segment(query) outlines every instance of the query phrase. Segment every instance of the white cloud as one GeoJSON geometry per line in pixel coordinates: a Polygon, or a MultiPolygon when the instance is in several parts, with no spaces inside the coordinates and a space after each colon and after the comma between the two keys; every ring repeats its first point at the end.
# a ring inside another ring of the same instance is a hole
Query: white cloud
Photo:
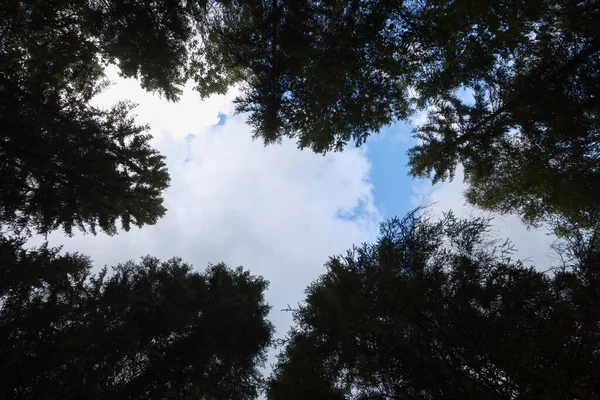
{"type": "Polygon", "coordinates": [[[548,229],[528,229],[516,215],[498,215],[483,211],[468,204],[463,194],[466,189],[466,185],[462,180],[463,173],[462,168],[457,168],[455,180],[431,186],[430,181],[422,181],[414,184],[412,202],[414,206],[430,205],[430,212],[439,217],[444,212],[451,210],[459,217],[493,217],[492,226],[492,234],[499,239],[510,239],[515,247],[514,259],[526,260],[526,265],[531,265],[542,271],[546,271],[550,266],[555,264],[556,254],[551,245],[558,239],[553,235],[548,235],[548,229]]]}
{"type": "Polygon", "coordinates": [[[137,115],[136,122],[141,123],[146,123],[150,125],[155,136],[165,133],[178,138],[183,137],[190,133],[194,133],[217,123],[219,113],[232,114],[233,108],[232,100],[236,97],[238,91],[232,90],[226,95],[215,95],[203,101],[199,101],[199,94],[191,89],[195,86],[191,81],[183,88],[184,92],[179,101],[175,103],[169,102],[157,95],[148,92],[141,88],[138,81],[134,79],[123,79],[118,76],[118,67],[111,65],[104,71],[113,84],[109,89],[95,98],[94,103],[103,107],[108,107],[120,100],[128,100],[140,105],[133,111],[137,115]]]}
{"type": "Polygon", "coordinates": [[[138,103],[138,122],[150,123],[155,145],[166,157],[172,181],[165,197],[168,214],[155,225],[120,233],[112,238],[102,234],[85,236],[78,234],[69,239],[57,231],[48,237],[51,246],[64,245],[64,251],[77,251],[91,256],[96,266],[113,265],[148,254],[164,259],[178,256],[201,270],[209,263],[225,262],[232,267],[242,265],[253,273],[261,275],[271,282],[266,300],[274,307],[270,319],[276,324],[278,337],[284,335],[291,321],[291,315],[280,310],[303,300],[306,286],[324,272],[323,265],[331,255],[342,253],[354,244],[373,239],[377,234],[380,215],[373,202],[372,186],[369,181],[370,164],[363,149],[349,148],[344,152],[322,156],[297,149],[295,143],[285,140],[282,145],[265,148],[260,141],[252,141],[249,127],[245,125],[242,117],[231,117],[231,99],[236,95],[215,96],[201,103],[196,93],[187,90],[179,103],[171,104],[143,91],[135,81],[116,78],[114,69],[108,73],[116,84],[98,98],[98,105],[109,105],[118,100],[129,99],[138,103]],[[217,126],[219,112],[230,115],[225,125],[217,126]]]}
{"type": "Polygon", "coordinates": [[[410,122],[413,126],[418,128],[419,127],[424,126],[428,119],[428,115],[430,108],[424,110],[420,110],[414,114],[410,117],[410,122]]]}

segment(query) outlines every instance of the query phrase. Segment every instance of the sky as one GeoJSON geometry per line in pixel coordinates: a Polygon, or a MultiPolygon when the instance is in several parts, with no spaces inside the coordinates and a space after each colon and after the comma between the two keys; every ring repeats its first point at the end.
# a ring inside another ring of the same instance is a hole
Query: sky
{"type": "MultiPolygon", "coordinates": [[[[360,148],[350,146],[343,151],[324,156],[299,150],[293,141],[284,140],[282,144],[266,147],[259,141],[253,141],[251,130],[244,122],[244,116],[234,115],[232,103],[237,91],[203,100],[187,86],[179,103],[170,103],[156,95],[143,91],[135,80],[118,78],[116,67],[110,67],[106,74],[115,83],[94,101],[100,106],[109,106],[119,100],[130,100],[139,104],[135,110],[138,122],[150,124],[154,146],[165,154],[172,184],[165,194],[166,215],[155,225],[132,230],[110,237],[101,233],[96,236],[77,234],[70,238],[57,231],[48,236],[50,246],[62,245],[64,251],[76,251],[90,256],[98,269],[150,254],[164,260],[177,256],[202,271],[209,263],[224,262],[231,267],[243,266],[253,274],[265,277],[271,283],[265,299],[272,307],[270,318],[276,328],[275,338],[283,338],[292,321],[290,313],[280,311],[289,305],[293,307],[303,300],[305,287],[326,271],[323,266],[330,256],[343,253],[354,244],[376,240],[379,222],[396,215],[401,216],[417,205],[431,204],[431,213],[439,215],[450,209],[462,216],[483,214],[466,205],[462,193],[465,185],[459,180],[434,186],[427,180],[414,180],[408,176],[406,151],[417,142],[410,136],[414,125],[425,121],[421,113],[409,123],[401,123],[385,129],[360,148]]],[[[514,215],[495,218],[493,226],[500,238],[509,237],[515,242],[519,256],[546,269],[553,256],[550,246],[554,239],[543,231],[527,230],[514,215]]],[[[42,239],[36,238],[30,244],[40,244],[42,239]]]]}

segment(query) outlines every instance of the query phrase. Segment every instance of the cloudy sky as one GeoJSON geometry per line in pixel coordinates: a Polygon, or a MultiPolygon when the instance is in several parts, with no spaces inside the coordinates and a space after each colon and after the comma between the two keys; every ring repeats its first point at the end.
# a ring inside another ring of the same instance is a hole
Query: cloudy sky
{"type": "MultiPolygon", "coordinates": [[[[98,268],[149,254],[165,260],[177,255],[201,270],[209,263],[225,262],[232,267],[241,265],[271,282],[266,300],[272,305],[271,318],[277,329],[276,338],[284,335],[291,321],[291,314],[279,310],[303,300],[305,287],[324,272],[323,265],[329,256],[343,252],[354,244],[375,239],[380,220],[397,215],[402,215],[415,206],[432,202],[436,214],[451,208],[461,215],[482,214],[464,205],[461,180],[432,187],[428,181],[414,181],[407,176],[406,151],[414,142],[410,135],[411,125],[401,124],[388,128],[359,149],[353,148],[324,156],[298,150],[293,142],[285,141],[280,145],[265,148],[260,141],[252,141],[250,129],[245,125],[243,116],[233,116],[232,100],[236,92],[202,101],[188,87],[180,102],[172,104],[142,90],[136,81],[120,79],[112,68],[107,74],[115,84],[97,99],[98,104],[107,106],[119,100],[129,99],[139,104],[136,110],[139,122],[150,124],[155,146],[166,156],[172,182],[165,196],[167,215],[157,224],[110,237],[105,235],[64,237],[59,231],[48,237],[51,246],[63,245],[65,251],[77,251],[91,256],[98,268]]],[[[495,219],[496,230],[500,236],[513,238],[521,258],[527,258],[546,267],[552,254],[549,245],[553,240],[543,232],[526,230],[513,215],[495,219]]]]}

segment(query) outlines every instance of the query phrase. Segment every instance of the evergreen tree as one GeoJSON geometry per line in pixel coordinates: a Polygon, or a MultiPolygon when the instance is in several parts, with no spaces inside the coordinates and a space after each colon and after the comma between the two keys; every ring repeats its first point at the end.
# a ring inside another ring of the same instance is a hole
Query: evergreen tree
{"type": "Polygon", "coordinates": [[[133,106],[126,102],[119,103],[106,111],[90,105],[90,100],[105,87],[102,66],[99,62],[96,43],[80,27],[83,5],[76,2],[37,2],[17,2],[0,10],[3,25],[0,46],[0,123],[2,134],[0,138],[0,222],[17,230],[30,229],[42,234],[61,228],[70,235],[75,227],[95,233],[98,228],[109,234],[115,234],[118,220],[126,231],[132,225],[154,224],[166,211],[162,204],[162,192],[167,188],[169,180],[163,157],[148,144],[151,136],[146,133],[147,127],[135,125],[129,112],[133,106]]]}
{"type": "Polygon", "coordinates": [[[72,93],[63,93],[48,85],[48,81],[40,79],[30,85],[11,78],[7,79],[0,78],[0,90],[7,102],[0,112],[3,135],[0,142],[0,221],[18,230],[28,228],[42,234],[61,228],[70,235],[75,227],[95,233],[98,228],[109,234],[116,233],[118,219],[126,231],[132,224],[138,226],[155,223],[166,211],[162,204],[162,193],[168,186],[169,179],[163,156],[149,146],[150,135],[144,132],[148,128],[135,125],[128,111],[133,107],[126,102],[120,103],[107,110],[102,110],[89,105],[87,95],[72,93]]]}
{"type": "Polygon", "coordinates": [[[88,258],[77,254],[60,254],[58,250],[45,247],[24,251],[21,241],[2,237],[0,241],[0,378],[0,397],[7,399],[241,399],[256,398],[261,382],[260,368],[272,333],[272,326],[266,319],[269,307],[265,304],[263,296],[267,282],[240,269],[231,270],[222,264],[211,266],[202,273],[195,272],[178,258],[165,262],[147,256],[138,263],[130,262],[118,265],[110,275],[106,269],[94,276],[90,272],[91,264],[88,258]]]}
{"type": "Polygon", "coordinates": [[[442,8],[447,15],[447,25],[438,32],[437,38],[443,38],[431,47],[443,55],[441,64],[432,76],[418,86],[435,109],[426,125],[417,131],[417,136],[423,142],[409,151],[411,174],[421,177],[432,177],[435,182],[453,177],[456,165],[463,164],[467,188],[466,196],[468,201],[487,210],[520,214],[526,223],[534,225],[547,221],[566,220],[584,227],[591,227],[598,223],[600,193],[599,146],[600,84],[600,32],[595,22],[600,16],[597,2],[554,1],[516,2],[505,9],[502,3],[490,9],[480,8],[474,16],[471,8],[452,4],[442,8]],[[458,87],[471,89],[475,100],[470,104],[451,92],[458,87]],[[455,21],[465,21],[464,29],[456,29],[455,21]]]}
{"type": "Polygon", "coordinates": [[[200,82],[209,82],[208,89],[234,81],[246,82],[246,91],[238,100],[238,111],[247,112],[256,136],[269,144],[287,137],[296,138],[299,146],[321,153],[341,149],[351,141],[360,146],[369,135],[419,109],[429,109],[429,122],[415,132],[421,143],[409,151],[411,175],[432,178],[434,182],[453,178],[456,167],[463,164],[469,202],[491,211],[519,213],[525,222],[532,225],[563,218],[586,228],[594,225],[600,212],[599,140],[600,86],[600,33],[597,22],[600,12],[597,1],[492,0],[488,1],[454,0],[429,2],[396,0],[376,1],[345,0],[300,2],[281,0],[275,1],[223,2],[209,21],[203,53],[208,63],[219,67],[201,69],[200,82]],[[473,103],[458,94],[463,91],[474,94],[473,103]]]}
{"type": "Polygon", "coordinates": [[[268,395],[269,399],[285,399],[291,393],[314,389],[313,398],[379,399],[531,399],[535,398],[600,399],[600,316],[598,304],[600,248],[599,232],[573,238],[563,254],[564,263],[552,273],[543,273],[511,259],[512,245],[490,239],[488,222],[482,219],[460,220],[450,214],[436,222],[414,213],[402,220],[394,219],[382,225],[382,237],[374,244],[355,248],[345,256],[333,257],[327,264],[327,272],[308,288],[306,301],[294,312],[295,326],[289,333],[286,346],[270,380],[268,395]]]}
{"type": "MultiPolygon", "coordinates": [[[[369,135],[419,109],[429,109],[429,122],[415,132],[421,143],[409,150],[411,175],[432,178],[434,182],[453,178],[457,166],[463,165],[469,202],[492,211],[517,213],[530,225],[561,220],[584,227],[594,226],[600,214],[599,138],[600,54],[599,7],[597,1],[497,0],[450,0],[430,2],[407,0],[348,0],[318,1],[266,0],[238,1],[221,0],[165,1],[30,0],[11,3],[0,10],[0,48],[2,78],[7,82],[20,82],[31,93],[44,81],[53,92],[61,92],[66,84],[77,95],[91,91],[107,63],[118,64],[124,76],[139,78],[146,89],[161,93],[170,100],[177,100],[182,84],[191,78],[202,96],[225,92],[233,84],[241,84],[245,91],[236,101],[238,111],[246,113],[257,137],[270,144],[291,136],[300,146],[320,153],[343,149],[348,143],[363,144],[369,135]],[[466,100],[459,92],[473,93],[474,101],[466,100]]],[[[67,105],[55,101],[38,105],[35,110],[53,115],[67,105]]],[[[17,99],[6,82],[1,92],[7,114],[17,99]]]]}

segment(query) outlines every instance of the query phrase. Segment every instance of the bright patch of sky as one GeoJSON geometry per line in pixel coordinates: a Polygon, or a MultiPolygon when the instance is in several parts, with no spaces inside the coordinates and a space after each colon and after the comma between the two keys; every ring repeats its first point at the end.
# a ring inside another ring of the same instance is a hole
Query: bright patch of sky
{"type": "Polygon", "coordinates": [[[369,138],[367,145],[367,156],[371,163],[370,179],[373,185],[375,204],[385,218],[405,215],[413,206],[411,200],[412,187],[413,179],[408,175],[407,158],[406,154],[408,149],[413,146],[416,142],[412,135],[412,125],[405,123],[399,123],[393,126],[385,128],[380,134],[369,138]]]}
{"type": "MultiPolygon", "coordinates": [[[[291,314],[280,311],[289,305],[294,306],[303,300],[305,287],[324,272],[323,265],[331,255],[343,253],[354,245],[377,238],[378,225],[384,218],[403,215],[413,207],[434,201],[433,212],[439,214],[451,208],[460,214],[478,213],[465,205],[462,193],[465,187],[460,180],[433,186],[427,181],[415,181],[408,176],[406,151],[416,142],[411,136],[411,124],[398,124],[373,137],[361,148],[348,147],[344,152],[324,156],[298,150],[294,141],[284,140],[282,144],[265,148],[262,143],[251,139],[252,134],[243,117],[234,115],[232,102],[237,91],[202,101],[189,85],[179,103],[170,103],[141,89],[135,80],[118,78],[116,68],[108,69],[108,76],[116,84],[96,99],[97,105],[106,106],[128,99],[140,105],[135,109],[139,123],[148,123],[154,136],[153,144],[166,156],[172,182],[165,195],[167,215],[155,225],[120,233],[112,237],[101,234],[94,237],[78,234],[70,238],[57,231],[47,237],[51,246],[63,245],[64,251],[77,251],[90,256],[98,269],[149,254],[165,260],[177,255],[201,270],[211,263],[225,262],[232,267],[241,265],[271,282],[266,300],[272,305],[271,318],[277,329],[276,337],[284,336],[291,322],[291,314]]],[[[510,236],[518,245],[519,255],[546,264],[551,240],[544,232],[526,230],[515,216],[497,218],[495,225],[500,236],[510,236]]],[[[424,113],[412,119],[416,124],[424,122],[424,113]]],[[[41,238],[32,240],[33,245],[41,243],[41,238]]]]}

